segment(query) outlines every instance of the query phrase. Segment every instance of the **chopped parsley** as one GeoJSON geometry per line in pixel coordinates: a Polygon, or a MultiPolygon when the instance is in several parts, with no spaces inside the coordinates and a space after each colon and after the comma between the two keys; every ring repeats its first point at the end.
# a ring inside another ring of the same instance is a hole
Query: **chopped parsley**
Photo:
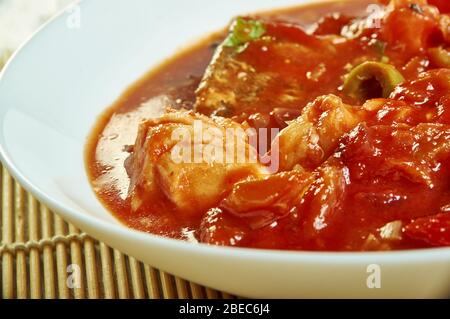
{"type": "Polygon", "coordinates": [[[224,44],[225,47],[230,47],[235,48],[237,53],[243,52],[247,47],[250,42],[260,39],[266,32],[266,29],[264,25],[261,21],[253,20],[248,20],[240,17],[236,21],[233,26],[230,34],[225,41],[224,44]]]}

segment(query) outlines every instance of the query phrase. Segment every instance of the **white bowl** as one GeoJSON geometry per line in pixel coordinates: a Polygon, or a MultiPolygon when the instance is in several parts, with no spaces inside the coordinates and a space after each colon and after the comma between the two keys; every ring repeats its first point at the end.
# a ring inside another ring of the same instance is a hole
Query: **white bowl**
{"type": "Polygon", "coordinates": [[[162,238],[135,231],[123,226],[98,202],[88,182],[83,161],[83,155],[86,138],[97,117],[108,106],[132,83],[148,70],[194,39],[223,27],[237,14],[276,6],[298,4],[300,0],[263,0],[229,1],[192,0],[186,1],[164,0],[96,0],[82,2],[76,9],[64,12],[38,32],[14,57],[2,74],[0,82],[0,153],[2,161],[20,183],[50,208],[94,237],[149,264],[192,281],[234,294],[251,297],[285,298],[344,297],[400,297],[448,297],[450,293],[450,249],[377,253],[329,253],[287,252],[211,247],[162,238]],[[381,289],[369,289],[367,283],[370,273],[370,265],[379,265],[381,272],[381,289]],[[81,18],[80,28],[76,28],[79,13],[81,18]]]}

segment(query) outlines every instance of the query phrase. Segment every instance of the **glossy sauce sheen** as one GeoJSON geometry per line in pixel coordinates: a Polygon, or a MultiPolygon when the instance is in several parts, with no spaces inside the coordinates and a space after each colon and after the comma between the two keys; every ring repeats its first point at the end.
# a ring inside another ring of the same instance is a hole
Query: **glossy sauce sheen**
{"type": "MultiPolygon", "coordinates": [[[[217,46],[226,37],[224,32],[212,36],[169,60],[134,84],[99,120],[89,139],[86,155],[87,169],[95,192],[104,205],[123,223],[135,229],[168,237],[196,242],[202,235],[202,221],[198,219],[181,218],[171,211],[142,211],[132,212],[127,194],[130,182],[124,163],[129,156],[128,148],[135,143],[139,124],[146,119],[162,115],[167,105],[191,110],[195,101],[195,92],[217,46]]],[[[332,227],[317,235],[299,226],[298,215],[292,214],[267,227],[251,230],[246,223],[234,216],[215,216],[216,220],[224,218],[220,225],[224,229],[238,229],[247,235],[237,246],[263,248],[302,250],[382,250],[423,248],[430,247],[429,243],[407,237],[398,242],[378,243],[373,247],[366,243],[369,231],[381,227],[387,222],[398,220],[412,221],[416,216],[407,214],[412,210],[417,210],[419,218],[427,210],[437,211],[450,202],[450,186],[444,180],[433,186],[440,190],[438,198],[435,191],[429,192],[413,184],[399,181],[395,189],[387,187],[381,196],[379,190],[384,187],[382,178],[377,182],[377,176],[365,176],[366,172],[375,171],[382,163],[383,156],[391,155],[406,156],[390,138],[393,134],[409,134],[400,128],[394,132],[392,127],[377,127],[376,129],[361,127],[347,143],[347,148],[330,160],[330,165],[346,164],[346,173],[355,175],[360,167],[352,167],[353,159],[365,151],[358,142],[358,137],[381,141],[378,151],[380,155],[365,162],[366,171],[360,174],[362,182],[356,181],[349,186],[343,205],[345,213],[338,213],[328,221],[332,227]],[[407,206],[401,206],[402,196],[409,199],[407,206]],[[368,187],[365,178],[373,179],[373,185],[368,187]],[[391,205],[381,213],[380,208],[387,203],[391,205]],[[359,195],[364,187],[364,195],[359,195]]],[[[354,60],[358,55],[371,56],[379,53],[358,42],[345,48],[345,52],[329,57],[326,73],[321,79],[321,85],[305,80],[306,90],[311,93],[302,100],[283,107],[292,109],[292,118],[298,116],[298,108],[313,100],[318,96],[331,93],[341,97],[346,103],[356,103],[342,94],[339,87],[342,82],[340,71],[347,60],[354,60]]],[[[367,5],[374,1],[350,1],[346,3],[334,2],[319,4],[258,15],[296,23],[307,29],[322,17],[337,12],[341,13],[338,19],[366,16],[367,5]]],[[[252,126],[252,120],[263,118],[270,127],[284,128],[270,108],[262,106],[256,110],[249,107],[233,118],[238,121],[248,120],[252,126]]],[[[406,80],[416,79],[422,61],[420,53],[415,61],[393,52],[390,56],[392,64],[402,69],[406,80]]],[[[282,70],[283,66],[266,63],[272,59],[254,52],[254,47],[241,55],[244,60],[261,57],[259,68],[282,70]]],[[[309,73],[300,66],[296,69],[291,67],[283,71],[288,76],[309,73]]],[[[335,23],[322,23],[318,32],[332,33],[335,23]]],[[[412,113],[410,120],[412,124],[422,123],[423,112],[412,113]]],[[[407,88],[413,92],[421,90],[420,81],[407,88]]],[[[224,237],[225,244],[229,244],[226,231],[215,235],[224,237]]],[[[306,211],[311,211],[314,203],[306,201],[306,211]]],[[[438,167],[437,173],[447,172],[450,167],[438,167]]],[[[218,238],[209,243],[223,244],[223,240],[218,238]]],[[[408,100],[408,90],[402,93],[408,100]]],[[[435,106],[429,100],[425,106],[435,106]]],[[[445,0],[441,6],[447,10],[445,0]]],[[[382,119],[375,124],[384,124],[382,119]]],[[[443,119],[447,114],[439,114],[443,119]]]]}

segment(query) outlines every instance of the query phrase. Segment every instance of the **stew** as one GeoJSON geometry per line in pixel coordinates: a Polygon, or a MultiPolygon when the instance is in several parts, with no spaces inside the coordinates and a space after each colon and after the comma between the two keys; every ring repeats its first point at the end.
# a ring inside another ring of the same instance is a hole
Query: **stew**
{"type": "Polygon", "coordinates": [[[328,2],[235,18],[227,30],[213,35],[172,58],[137,82],[101,117],[89,140],[86,155],[87,168],[93,188],[101,201],[123,223],[135,229],[167,237],[205,244],[271,249],[320,251],[378,251],[443,247],[450,247],[450,31],[449,0],[397,0],[387,1],[361,0],[328,2]]]}

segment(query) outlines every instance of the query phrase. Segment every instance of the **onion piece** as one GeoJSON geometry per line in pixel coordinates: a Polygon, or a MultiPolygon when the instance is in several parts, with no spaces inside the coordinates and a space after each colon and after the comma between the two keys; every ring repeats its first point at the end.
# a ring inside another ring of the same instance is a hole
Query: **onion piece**
{"type": "Polygon", "coordinates": [[[379,233],[381,238],[387,240],[401,240],[402,238],[402,233],[403,225],[402,221],[393,221],[380,228],[379,233]]]}

